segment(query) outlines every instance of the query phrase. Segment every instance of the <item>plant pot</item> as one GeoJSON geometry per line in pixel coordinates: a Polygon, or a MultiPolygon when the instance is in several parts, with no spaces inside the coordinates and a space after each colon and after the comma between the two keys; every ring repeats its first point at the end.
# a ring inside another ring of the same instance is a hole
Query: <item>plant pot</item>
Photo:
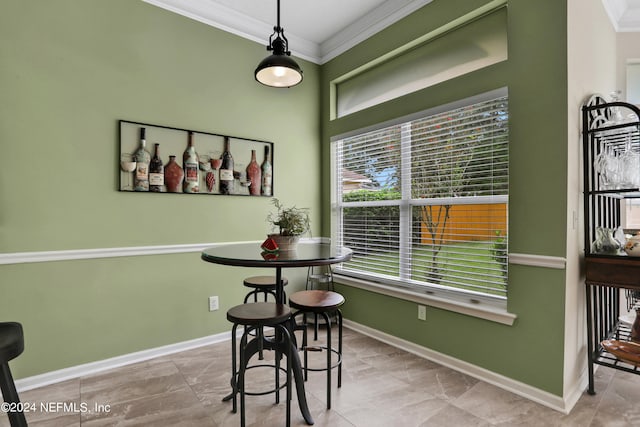
{"type": "Polygon", "coordinates": [[[268,237],[273,239],[278,245],[280,251],[292,251],[296,249],[297,244],[299,240],[299,236],[288,236],[277,234],[269,234],[268,237]]]}

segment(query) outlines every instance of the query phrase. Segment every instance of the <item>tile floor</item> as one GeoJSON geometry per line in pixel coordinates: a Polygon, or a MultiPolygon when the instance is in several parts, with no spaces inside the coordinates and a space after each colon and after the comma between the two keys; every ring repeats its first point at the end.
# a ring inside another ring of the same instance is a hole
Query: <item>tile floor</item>
{"type": "MultiPolygon", "coordinates": [[[[325,372],[310,373],[306,392],[315,425],[336,427],[351,426],[373,427],[450,426],[640,426],[640,377],[602,367],[596,375],[598,395],[590,396],[585,393],[569,415],[565,415],[488,384],[372,339],[346,328],[344,334],[343,388],[332,387],[332,410],[326,410],[325,372]]],[[[26,414],[31,427],[48,426],[236,426],[240,424],[239,414],[231,413],[231,403],[220,400],[229,390],[230,351],[228,342],[191,350],[21,393],[22,401],[36,406],[36,411],[26,414]]],[[[273,395],[247,397],[247,426],[284,426],[285,402],[275,405],[273,395]]],[[[251,370],[251,384],[256,387],[260,376],[271,378],[273,372],[264,368],[251,370]]],[[[292,426],[305,426],[295,398],[292,404],[292,426]]],[[[8,426],[7,418],[0,414],[0,427],[8,426]]]]}

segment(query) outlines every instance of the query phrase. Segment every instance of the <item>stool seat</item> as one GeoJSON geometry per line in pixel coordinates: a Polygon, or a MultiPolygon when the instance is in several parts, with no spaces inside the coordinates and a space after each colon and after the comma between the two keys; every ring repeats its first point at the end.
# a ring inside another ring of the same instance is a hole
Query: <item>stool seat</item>
{"type": "MultiPolygon", "coordinates": [[[[243,286],[254,289],[246,295],[244,299],[244,303],[248,303],[253,295],[253,302],[258,302],[258,294],[263,294],[263,298],[266,303],[269,294],[277,301],[278,298],[276,288],[276,276],[254,276],[243,279],[243,286]]],[[[288,283],[288,279],[282,276],[281,280],[283,289],[288,283]]],[[[282,288],[284,300],[281,302],[286,302],[286,294],[282,288]]]]}
{"type": "Polygon", "coordinates": [[[303,316],[303,325],[296,325],[296,329],[302,328],[303,332],[304,366],[305,380],[307,379],[307,371],[312,370],[316,371],[327,370],[327,409],[331,409],[331,370],[337,366],[338,370],[338,387],[341,387],[342,367],[342,314],[339,307],[343,305],[345,301],[344,297],[340,294],[336,292],[327,290],[305,290],[293,293],[289,298],[289,304],[291,307],[299,310],[294,314],[294,318],[300,315],[303,316]],[[307,327],[306,314],[311,312],[315,317],[315,333],[314,340],[317,339],[317,318],[320,314],[324,318],[327,333],[325,346],[313,346],[317,349],[324,349],[326,352],[326,368],[309,368],[307,353],[309,349],[307,342],[307,327]],[[337,318],[338,334],[338,349],[332,347],[331,321],[329,315],[335,314],[337,318]],[[338,358],[336,365],[332,364],[332,354],[336,354],[338,358]]]}
{"type": "Polygon", "coordinates": [[[289,303],[292,308],[296,308],[301,310],[320,313],[334,310],[344,304],[345,300],[343,296],[337,292],[320,290],[306,290],[296,292],[289,297],[289,303]]]}
{"type": "Polygon", "coordinates": [[[237,411],[236,394],[240,394],[241,427],[245,427],[245,394],[260,395],[275,392],[276,396],[276,403],[279,403],[280,379],[280,360],[284,355],[287,361],[286,374],[286,427],[290,427],[292,348],[296,348],[293,342],[287,325],[291,319],[291,310],[288,305],[268,302],[256,302],[254,303],[237,305],[227,310],[227,319],[234,324],[231,331],[232,343],[232,375],[231,379],[232,391],[231,395],[222,400],[231,398],[233,402],[232,413],[237,411]],[[247,370],[260,366],[273,366],[275,370],[275,389],[264,392],[254,392],[250,393],[245,390],[245,377],[247,370]],[[262,353],[263,346],[276,351],[274,365],[259,365],[247,366],[253,354],[262,353]],[[240,341],[240,351],[239,360],[237,360],[236,349],[236,330],[239,325],[245,326],[240,341]],[[271,327],[275,329],[276,333],[273,340],[265,340],[263,333],[263,327],[271,327]],[[249,342],[248,338],[254,331],[256,338],[249,342]],[[236,362],[239,362],[239,369],[236,362]]]}
{"type": "MultiPolygon", "coordinates": [[[[276,284],[276,276],[252,276],[254,277],[245,278],[243,282],[244,286],[248,287],[261,289],[262,288],[274,288],[276,284]]],[[[283,286],[288,286],[288,280],[285,276],[281,278],[283,286]]]]}
{"type": "Polygon", "coordinates": [[[227,319],[234,324],[249,325],[261,325],[270,326],[279,324],[289,319],[291,315],[291,310],[287,305],[268,302],[257,302],[257,303],[237,305],[227,311],[227,319]]]}
{"type": "Polygon", "coordinates": [[[0,362],[7,362],[19,356],[24,350],[24,338],[22,324],[15,322],[0,322],[0,362]]]}

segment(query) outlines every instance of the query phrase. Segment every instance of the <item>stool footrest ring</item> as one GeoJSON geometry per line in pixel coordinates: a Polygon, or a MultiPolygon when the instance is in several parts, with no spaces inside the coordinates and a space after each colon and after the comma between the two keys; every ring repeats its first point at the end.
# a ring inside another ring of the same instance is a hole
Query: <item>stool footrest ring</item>
{"type": "MultiPolygon", "coordinates": [[[[342,356],[337,349],[331,348],[332,353],[338,356],[337,361],[331,365],[329,369],[333,369],[341,365],[342,361],[342,356]]],[[[328,350],[326,346],[309,346],[305,349],[310,352],[319,352],[328,350]]],[[[309,371],[326,371],[328,367],[319,368],[315,368],[303,366],[303,369],[307,369],[309,371]]]]}
{"type": "MultiPolygon", "coordinates": [[[[246,395],[257,396],[265,395],[273,393],[283,389],[287,386],[286,382],[280,386],[266,391],[254,392],[246,391],[244,392],[246,395]]],[[[244,370],[248,370],[256,368],[267,367],[273,369],[277,366],[276,365],[270,364],[261,364],[248,366],[244,370]]],[[[286,374],[287,372],[284,367],[279,367],[280,371],[286,374]]],[[[236,393],[237,389],[233,383],[232,386],[236,393]]],[[[238,373],[237,371],[235,376],[237,379],[238,373]]]]}

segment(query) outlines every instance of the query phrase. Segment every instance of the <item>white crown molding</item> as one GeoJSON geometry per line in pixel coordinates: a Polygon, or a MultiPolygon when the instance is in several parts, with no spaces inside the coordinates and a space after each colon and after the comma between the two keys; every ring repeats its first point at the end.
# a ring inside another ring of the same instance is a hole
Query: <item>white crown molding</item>
{"type": "Polygon", "coordinates": [[[603,5],[608,16],[616,32],[640,32],[640,0],[602,0],[603,5]]]}
{"type": "Polygon", "coordinates": [[[397,0],[393,1],[386,1],[379,7],[362,17],[351,25],[337,33],[322,43],[319,48],[321,55],[320,64],[325,63],[350,49],[375,34],[433,1],[434,0],[414,0],[410,1],[402,0],[397,0]]]}
{"type": "MultiPolygon", "coordinates": [[[[213,1],[203,2],[195,0],[142,0],[145,2],[236,35],[265,45],[265,52],[269,37],[273,31],[273,26],[224,6],[213,1]]],[[[287,32],[285,32],[291,46],[295,46],[296,50],[292,50],[292,54],[300,58],[317,63],[319,56],[319,45],[287,32]]]]}
{"type": "MultiPolygon", "coordinates": [[[[390,0],[384,2],[377,8],[366,14],[321,44],[314,43],[299,35],[287,31],[286,35],[289,40],[293,56],[318,64],[322,64],[332,59],[373,35],[434,0],[390,0]]],[[[236,35],[266,45],[269,37],[273,31],[273,26],[212,1],[205,2],[197,0],[142,0],[145,2],[236,35]]]]}

